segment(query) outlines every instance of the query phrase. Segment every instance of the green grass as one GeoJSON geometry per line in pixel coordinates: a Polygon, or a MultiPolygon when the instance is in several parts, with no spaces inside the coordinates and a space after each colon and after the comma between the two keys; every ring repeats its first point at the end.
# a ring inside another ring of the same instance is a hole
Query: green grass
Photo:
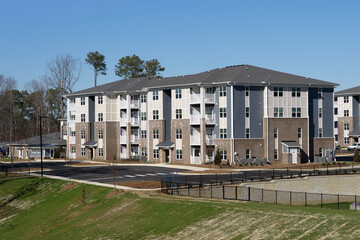
{"type": "Polygon", "coordinates": [[[0,178],[0,239],[117,239],[191,239],[195,238],[204,239],[215,239],[219,238],[232,239],[248,238],[253,239],[290,239],[294,238],[309,239],[314,239],[325,236],[330,239],[355,239],[359,235],[354,234],[360,223],[360,213],[348,210],[339,211],[331,209],[256,203],[254,202],[246,203],[231,201],[226,201],[182,198],[155,193],[123,193],[111,195],[114,189],[82,184],[66,190],[62,189],[68,182],[43,178],[21,177],[8,179],[0,178]]]}

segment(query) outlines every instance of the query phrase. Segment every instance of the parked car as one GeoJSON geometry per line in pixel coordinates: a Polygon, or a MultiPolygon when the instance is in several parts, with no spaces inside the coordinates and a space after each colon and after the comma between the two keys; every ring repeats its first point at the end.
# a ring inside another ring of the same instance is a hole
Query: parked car
{"type": "Polygon", "coordinates": [[[348,152],[349,151],[357,149],[360,149],[360,143],[355,143],[352,145],[347,147],[348,152]]]}

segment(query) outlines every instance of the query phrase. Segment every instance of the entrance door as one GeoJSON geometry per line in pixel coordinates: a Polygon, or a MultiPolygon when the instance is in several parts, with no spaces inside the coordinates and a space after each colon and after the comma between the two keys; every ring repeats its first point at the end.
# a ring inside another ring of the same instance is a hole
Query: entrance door
{"type": "Polygon", "coordinates": [[[169,158],[169,150],[164,150],[165,152],[165,159],[166,163],[169,163],[170,159],[169,158]]]}
{"type": "Polygon", "coordinates": [[[91,152],[90,150],[91,154],[91,160],[93,160],[93,154],[94,148],[91,148],[91,152]]]}
{"type": "Polygon", "coordinates": [[[292,156],[292,164],[297,164],[297,149],[296,148],[292,148],[291,147],[290,152],[292,156]]]}

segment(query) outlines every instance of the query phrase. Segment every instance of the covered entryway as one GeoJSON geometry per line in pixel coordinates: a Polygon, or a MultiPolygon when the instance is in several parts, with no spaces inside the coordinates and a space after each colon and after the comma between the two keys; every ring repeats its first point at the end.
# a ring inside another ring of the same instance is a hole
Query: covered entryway
{"type": "Polygon", "coordinates": [[[94,158],[94,150],[97,146],[97,142],[93,141],[95,140],[91,140],[89,141],[84,143],[83,146],[89,149],[90,149],[90,159],[93,160],[94,158]]]}
{"type": "Polygon", "coordinates": [[[285,158],[285,161],[282,161],[285,163],[296,164],[300,163],[299,158],[299,154],[301,151],[301,145],[295,141],[282,141],[282,148],[283,158],[285,158]]]}
{"type": "Polygon", "coordinates": [[[169,136],[166,140],[156,145],[159,149],[163,150],[163,155],[161,161],[162,162],[170,163],[171,162],[170,153],[170,149],[171,151],[174,147],[174,143],[172,142],[171,141],[169,136]]]}

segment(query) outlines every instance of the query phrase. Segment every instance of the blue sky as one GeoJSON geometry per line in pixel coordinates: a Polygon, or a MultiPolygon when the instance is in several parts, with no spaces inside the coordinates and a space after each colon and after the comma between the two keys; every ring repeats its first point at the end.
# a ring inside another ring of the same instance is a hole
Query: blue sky
{"type": "Polygon", "coordinates": [[[192,0],[168,1],[153,0],[149,1],[96,1],[64,0],[40,1],[0,0],[0,74],[13,77],[17,80],[17,87],[23,89],[25,83],[33,79],[39,79],[46,71],[46,63],[60,54],[71,54],[82,61],[83,65],[80,79],[74,90],[79,90],[93,86],[93,72],[84,60],[88,52],[97,50],[105,55],[108,71],[108,75],[99,77],[98,84],[102,84],[119,79],[114,73],[114,67],[120,58],[127,55],[135,54],[146,60],[157,58],[166,69],[163,76],[170,76],[190,74],[230,65],[249,64],[281,71],[338,83],[341,85],[338,90],[360,85],[360,27],[360,1],[294,1],[267,0],[209,1],[192,0]]]}

